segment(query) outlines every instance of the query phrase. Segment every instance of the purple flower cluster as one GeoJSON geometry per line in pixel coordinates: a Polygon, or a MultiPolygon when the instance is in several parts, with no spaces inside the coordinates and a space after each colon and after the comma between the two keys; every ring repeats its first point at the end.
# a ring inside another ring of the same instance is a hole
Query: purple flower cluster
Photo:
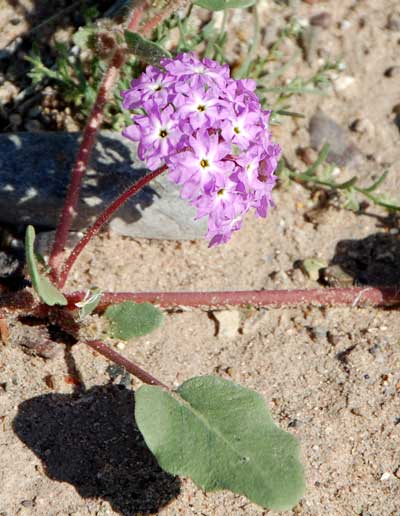
{"type": "Polygon", "coordinates": [[[265,217],[269,207],[273,205],[271,191],[276,181],[275,171],[281,148],[271,141],[269,129],[269,111],[262,110],[259,100],[255,93],[255,80],[235,80],[230,77],[229,67],[208,59],[200,60],[192,53],[185,53],[173,59],[166,58],[161,61],[161,69],[149,65],[139,78],[132,81],[131,88],[123,92],[123,107],[133,111],[133,125],[128,126],[123,132],[126,137],[138,143],[138,155],[151,171],[165,164],[169,167],[169,178],[181,187],[181,196],[197,209],[197,218],[208,216],[208,237],[211,246],[228,241],[233,231],[240,229],[244,214],[254,207],[257,216],[265,217]]]}

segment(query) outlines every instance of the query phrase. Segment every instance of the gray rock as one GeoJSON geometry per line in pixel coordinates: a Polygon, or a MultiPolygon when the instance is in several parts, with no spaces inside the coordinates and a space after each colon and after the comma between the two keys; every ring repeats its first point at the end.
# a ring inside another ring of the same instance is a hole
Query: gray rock
{"type": "MultiPolygon", "coordinates": [[[[78,146],[80,133],[44,133],[0,134],[0,222],[12,224],[32,224],[43,229],[52,229],[56,227],[60,212],[68,185],[70,173],[78,146]]],[[[125,203],[110,222],[110,227],[115,231],[125,236],[160,239],[191,239],[202,238],[205,233],[205,221],[194,221],[194,209],[180,198],[178,187],[170,182],[164,174],[155,179],[136,196],[125,203]]],[[[84,178],[77,215],[74,221],[73,230],[77,231],[82,230],[92,223],[103,210],[121,193],[146,173],[142,162],[137,158],[135,145],[115,132],[101,131],[92,156],[91,164],[84,178]]]]}
{"type": "Polygon", "coordinates": [[[362,153],[351,141],[349,131],[344,129],[321,111],[319,111],[311,118],[309,130],[310,132],[310,142],[312,147],[319,151],[325,143],[329,143],[329,153],[327,159],[328,163],[334,163],[341,167],[350,166],[354,167],[362,163],[363,159],[362,153]]]}

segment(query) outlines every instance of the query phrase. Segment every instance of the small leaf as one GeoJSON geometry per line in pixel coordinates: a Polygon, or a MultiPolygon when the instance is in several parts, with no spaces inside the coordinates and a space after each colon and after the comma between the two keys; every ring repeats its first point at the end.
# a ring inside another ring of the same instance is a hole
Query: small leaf
{"type": "Polygon", "coordinates": [[[32,285],[35,290],[43,302],[51,306],[58,304],[59,305],[67,305],[67,300],[61,292],[49,281],[47,277],[41,275],[38,271],[37,262],[34,251],[35,231],[33,226],[29,225],[26,230],[25,243],[25,248],[26,258],[29,274],[32,281],[32,285]]]}
{"type": "Polygon", "coordinates": [[[266,508],[277,510],[288,510],[296,504],[304,492],[303,469],[298,459],[299,449],[296,439],[288,433],[281,430],[274,424],[260,395],[252,391],[217,377],[205,376],[190,379],[179,387],[175,396],[156,386],[142,386],[135,394],[135,418],[147,444],[163,469],[174,475],[190,476],[201,488],[212,491],[226,488],[236,493],[245,495],[252,501],[266,508]]]}
{"type": "Polygon", "coordinates": [[[301,267],[311,280],[316,281],[319,279],[319,273],[320,269],[327,267],[327,262],[323,260],[320,260],[316,258],[308,258],[304,260],[303,259],[301,266],[301,267]]]}
{"type": "Polygon", "coordinates": [[[255,0],[195,0],[193,3],[201,7],[208,9],[212,11],[224,10],[228,8],[246,8],[251,6],[255,4],[255,0]]]}
{"type": "Polygon", "coordinates": [[[82,320],[89,315],[95,310],[98,305],[100,301],[102,296],[102,292],[100,288],[95,288],[88,291],[85,297],[81,302],[75,303],[76,307],[80,308],[79,315],[80,320],[82,320]]]}
{"type": "Polygon", "coordinates": [[[106,317],[111,321],[111,336],[119,339],[126,340],[147,334],[159,327],[163,319],[161,311],[149,303],[136,304],[132,302],[128,301],[123,303],[112,305],[108,307],[105,313],[106,317]]]}
{"type": "Polygon", "coordinates": [[[93,48],[94,39],[96,32],[95,28],[89,27],[80,27],[77,32],[73,36],[73,43],[83,50],[89,48],[93,48]]]}
{"type": "Polygon", "coordinates": [[[160,59],[167,57],[171,57],[171,54],[160,45],[147,39],[143,38],[140,34],[126,30],[125,33],[125,39],[129,49],[131,51],[140,59],[146,62],[155,66],[160,66],[160,59]]]}

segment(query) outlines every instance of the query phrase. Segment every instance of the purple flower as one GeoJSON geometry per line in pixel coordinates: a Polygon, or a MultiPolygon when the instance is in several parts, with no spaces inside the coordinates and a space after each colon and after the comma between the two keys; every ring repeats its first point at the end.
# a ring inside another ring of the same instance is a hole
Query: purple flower
{"type": "Polygon", "coordinates": [[[206,58],[201,60],[193,53],[186,53],[171,59],[162,59],[160,69],[150,65],[139,78],[132,81],[130,88],[122,93],[124,108],[132,110],[132,124],[123,131],[124,136],[138,143],[138,155],[151,170],[167,164],[169,180],[181,186],[181,194],[196,210],[196,218],[208,217],[208,227],[207,238],[211,247],[228,241],[233,233],[241,227],[243,216],[253,208],[257,216],[264,217],[273,205],[271,193],[276,181],[275,172],[280,153],[280,147],[272,141],[269,129],[269,111],[264,111],[255,93],[256,83],[251,79],[237,80],[230,78],[229,67],[206,58]]]}

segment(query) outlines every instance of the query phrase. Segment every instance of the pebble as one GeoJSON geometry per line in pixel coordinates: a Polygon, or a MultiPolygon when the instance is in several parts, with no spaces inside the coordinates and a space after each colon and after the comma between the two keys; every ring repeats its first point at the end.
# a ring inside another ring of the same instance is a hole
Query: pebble
{"type": "Polygon", "coordinates": [[[304,163],[308,166],[312,165],[315,161],[317,157],[317,154],[315,150],[310,147],[307,147],[303,148],[298,148],[297,150],[297,154],[304,163]]]}
{"type": "Polygon", "coordinates": [[[14,113],[9,116],[9,122],[13,131],[16,131],[21,124],[22,122],[22,117],[18,113],[14,113]]]}
{"type": "Polygon", "coordinates": [[[310,18],[310,24],[313,26],[318,26],[324,29],[326,29],[330,27],[332,22],[332,15],[328,12],[322,12],[316,15],[315,15],[310,18]]]}
{"type": "Polygon", "coordinates": [[[392,31],[400,31],[400,14],[394,13],[390,15],[388,19],[387,28],[392,31]]]}
{"type": "Polygon", "coordinates": [[[387,68],[384,73],[384,76],[388,78],[396,78],[400,76],[400,66],[392,66],[388,68],[387,68]]]}
{"type": "Polygon", "coordinates": [[[350,124],[350,129],[355,132],[358,133],[363,134],[367,134],[369,137],[373,137],[375,133],[375,127],[373,123],[367,118],[360,118],[362,119],[357,119],[350,124]]]}
{"type": "Polygon", "coordinates": [[[12,83],[9,81],[5,81],[3,85],[0,88],[0,104],[6,104],[12,100],[18,93],[19,91],[17,87],[12,83]]]}
{"type": "Polygon", "coordinates": [[[245,319],[242,326],[242,334],[249,334],[257,332],[260,328],[267,320],[269,316],[268,309],[262,308],[245,319]]]}
{"type": "Polygon", "coordinates": [[[329,152],[327,158],[328,163],[334,163],[340,167],[350,166],[354,167],[362,162],[363,156],[359,149],[351,141],[349,132],[343,128],[319,109],[316,114],[312,116],[309,127],[311,147],[319,151],[325,143],[329,144],[329,152]]]}
{"type": "Polygon", "coordinates": [[[355,78],[351,76],[341,75],[333,79],[333,83],[334,89],[338,92],[342,92],[355,84],[355,78]]]}
{"type": "Polygon", "coordinates": [[[391,479],[392,477],[392,473],[390,472],[386,472],[384,473],[383,473],[380,479],[382,481],[387,481],[391,479]]]}
{"type": "Polygon", "coordinates": [[[237,336],[239,329],[241,321],[241,315],[239,311],[235,310],[223,310],[213,312],[213,314],[218,323],[217,335],[221,337],[229,338],[233,338],[237,336]]]}
{"type": "Polygon", "coordinates": [[[42,130],[42,126],[40,122],[37,120],[28,120],[24,125],[25,129],[29,132],[38,132],[42,130]]]}

